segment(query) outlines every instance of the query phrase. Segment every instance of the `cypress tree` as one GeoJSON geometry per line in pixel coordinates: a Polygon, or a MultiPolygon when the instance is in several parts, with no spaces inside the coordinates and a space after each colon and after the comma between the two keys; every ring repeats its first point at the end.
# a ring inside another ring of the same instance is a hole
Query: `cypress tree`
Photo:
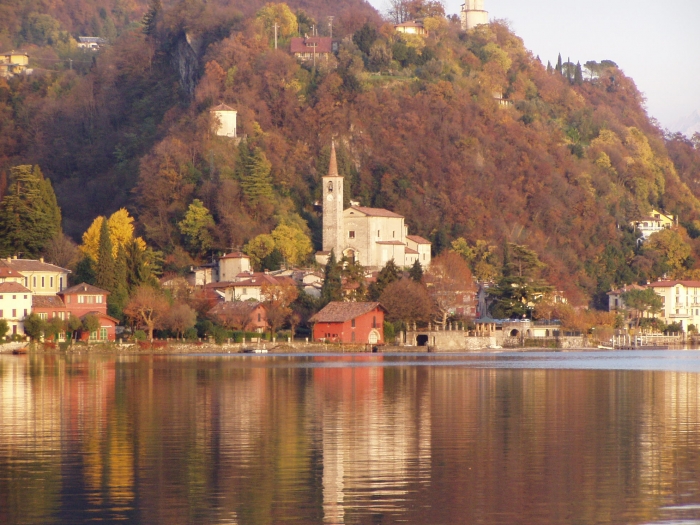
{"type": "Polygon", "coordinates": [[[95,284],[99,287],[114,293],[115,285],[115,263],[112,250],[112,245],[106,218],[102,223],[98,251],[98,259],[95,266],[95,284]]]}
{"type": "Polygon", "coordinates": [[[341,270],[336,260],[335,254],[332,249],[324,271],[324,282],[321,291],[321,306],[324,306],[332,301],[342,301],[342,281],[341,270]]]}
{"type": "Polygon", "coordinates": [[[369,299],[373,301],[377,301],[386,287],[393,282],[399,280],[400,276],[400,271],[392,258],[386,264],[379,273],[377,277],[377,282],[370,284],[368,291],[369,299]]]}
{"type": "Polygon", "coordinates": [[[556,72],[560,74],[561,75],[563,70],[562,65],[562,61],[561,54],[559,53],[556,67],[555,68],[556,72]]]}
{"type": "Polygon", "coordinates": [[[574,77],[574,84],[578,85],[582,85],[583,83],[583,79],[582,68],[580,62],[578,62],[576,66],[574,77]]]}
{"type": "Polygon", "coordinates": [[[5,256],[20,253],[27,257],[37,257],[51,240],[60,233],[61,215],[50,181],[45,180],[39,166],[23,165],[11,168],[11,178],[7,192],[0,203],[0,255],[5,256]]]}
{"type": "Polygon", "coordinates": [[[412,266],[409,272],[409,277],[414,281],[420,283],[423,277],[423,270],[420,263],[417,259],[412,266]]]}
{"type": "Polygon", "coordinates": [[[244,173],[241,179],[241,187],[247,202],[251,208],[271,198],[273,193],[270,174],[272,165],[261,148],[256,147],[247,158],[247,162],[244,168],[244,173]]]}
{"type": "Polygon", "coordinates": [[[547,72],[551,74],[553,72],[553,68],[550,61],[548,61],[547,68],[547,72]]]}
{"type": "Polygon", "coordinates": [[[118,249],[117,256],[114,266],[114,289],[108,298],[108,302],[109,314],[121,320],[123,316],[123,310],[129,298],[128,289],[128,281],[127,256],[125,248],[120,245],[118,249]]]}

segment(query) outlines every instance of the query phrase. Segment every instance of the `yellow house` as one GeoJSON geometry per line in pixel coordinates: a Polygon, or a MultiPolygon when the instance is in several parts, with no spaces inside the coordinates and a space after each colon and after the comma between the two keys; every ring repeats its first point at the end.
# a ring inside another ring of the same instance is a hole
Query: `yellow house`
{"type": "Polygon", "coordinates": [[[29,57],[27,53],[14,51],[11,51],[0,53],[0,76],[7,78],[11,77],[17,74],[28,72],[27,67],[29,63],[29,57]]]}
{"type": "Polygon", "coordinates": [[[639,230],[642,235],[642,239],[645,240],[652,234],[672,227],[677,224],[677,217],[653,209],[647,217],[631,222],[632,226],[639,230]]]}
{"type": "Polygon", "coordinates": [[[425,29],[422,21],[415,20],[411,21],[407,21],[400,24],[394,25],[395,31],[406,34],[427,35],[428,33],[425,29]]]}

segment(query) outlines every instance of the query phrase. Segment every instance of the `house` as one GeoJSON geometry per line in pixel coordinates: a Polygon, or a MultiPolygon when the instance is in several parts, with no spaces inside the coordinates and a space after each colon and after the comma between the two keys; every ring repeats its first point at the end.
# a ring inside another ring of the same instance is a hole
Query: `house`
{"type": "Polygon", "coordinates": [[[696,327],[700,327],[700,281],[677,281],[668,280],[653,282],[647,286],[651,288],[662,298],[662,310],[659,315],[667,324],[678,323],[681,325],[683,331],[687,331],[691,324],[696,327]]]}
{"type": "Polygon", "coordinates": [[[104,38],[98,37],[79,36],[78,39],[77,47],[81,49],[95,51],[108,44],[108,40],[104,38]]]}
{"type": "Polygon", "coordinates": [[[407,34],[424,35],[428,34],[424,27],[423,21],[417,20],[411,20],[398,24],[394,25],[396,32],[407,34]]]}
{"type": "Polygon", "coordinates": [[[206,287],[214,290],[227,302],[252,300],[257,301],[263,301],[263,288],[266,286],[292,286],[296,287],[297,283],[289,277],[285,277],[281,276],[277,277],[264,272],[243,272],[235,277],[235,281],[212,283],[206,287]]]}
{"type": "Polygon", "coordinates": [[[290,47],[291,53],[299,60],[303,62],[313,62],[315,65],[317,61],[322,60],[327,62],[333,54],[337,53],[339,49],[339,42],[329,37],[311,36],[305,36],[303,37],[292,37],[290,47]]]}
{"type": "Polygon", "coordinates": [[[0,267],[5,267],[20,273],[24,279],[22,284],[31,290],[34,295],[54,295],[62,291],[67,284],[70,271],[52,264],[45,262],[42,257],[38,260],[26,259],[20,259],[16,257],[8,258],[0,261],[0,267]]]}
{"type": "Polygon", "coordinates": [[[213,125],[213,132],[218,136],[233,138],[237,137],[237,111],[226,104],[222,103],[210,109],[214,124],[213,125]]]}
{"type": "Polygon", "coordinates": [[[32,301],[32,312],[47,320],[57,317],[63,320],[67,320],[71,317],[77,317],[84,320],[86,316],[92,315],[98,318],[101,324],[97,331],[90,333],[80,333],[80,339],[84,341],[114,341],[116,337],[116,326],[119,320],[107,315],[107,296],[109,292],[85,283],[80,284],[64,290],[53,296],[35,295],[32,301]]]}
{"type": "Polygon", "coordinates": [[[218,275],[218,263],[210,263],[204,265],[191,267],[185,278],[189,285],[193,287],[200,287],[219,280],[218,275]]]}
{"type": "Polygon", "coordinates": [[[28,69],[29,59],[28,53],[22,52],[11,51],[0,53],[0,77],[9,78],[19,74],[30,74],[33,70],[28,69]]]}
{"type": "Polygon", "coordinates": [[[235,301],[233,302],[222,302],[215,305],[209,312],[209,316],[215,319],[224,326],[235,329],[249,331],[263,332],[268,328],[267,317],[267,313],[262,303],[255,301],[235,301]]]}
{"type": "Polygon", "coordinates": [[[24,335],[24,326],[23,321],[30,314],[32,307],[32,292],[20,283],[7,281],[0,283],[0,318],[7,321],[9,329],[9,334],[13,335],[17,334],[24,335]]]}
{"type": "Polygon", "coordinates": [[[627,309],[622,298],[622,294],[629,291],[634,290],[643,290],[646,288],[639,285],[633,284],[631,285],[626,285],[616,290],[612,290],[607,293],[609,300],[608,308],[610,312],[614,311],[627,309]]]}
{"type": "Polygon", "coordinates": [[[250,257],[241,252],[232,252],[219,258],[218,265],[218,281],[231,281],[236,280],[236,277],[247,272],[251,271],[250,257]]]}
{"type": "Polygon", "coordinates": [[[642,237],[641,238],[642,241],[646,240],[653,234],[665,229],[669,229],[678,224],[678,218],[675,216],[667,214],[653,209],[649,215],[649,216],[631,222],[632,226],[641,233],[642,237]]]}
{"type": "Polygon", "coordinates": [[[383,324],[386,311],[379,302],[337,302],[333,301],[309,319],[313,324],[313,341],[320,341],[365,344],[384,344],[383,324]]]}
{"type": "Polygon", "coordinates": [[[410,267],[417,259],[425,269],[430,263],[430,242],[421,237],[408,235],[408,228],[404,222],[404,217],[387,209],[365,207],[353,205],[343,211],[343,190],[344,178],[338,174],[335,148],[332,144],[328,175],[322,177],[322,251],[316,253],[316,259],[319,264],[326,264],[332,250],[338,260],[344,256],[370,269],[381,269],[391,258],[400,267],[410,267]]]}

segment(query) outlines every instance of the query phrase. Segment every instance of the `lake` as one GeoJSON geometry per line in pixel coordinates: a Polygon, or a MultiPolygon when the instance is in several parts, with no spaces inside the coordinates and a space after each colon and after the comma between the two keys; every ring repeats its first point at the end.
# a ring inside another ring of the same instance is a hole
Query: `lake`
{"type": "Polygon", "coordinates": [[[431,354],[118,356],[0,355],[0,524],[144,523],[149,524],[685,524],[700,523],[700,351],[622,351],[477,354],[431,354]]]}

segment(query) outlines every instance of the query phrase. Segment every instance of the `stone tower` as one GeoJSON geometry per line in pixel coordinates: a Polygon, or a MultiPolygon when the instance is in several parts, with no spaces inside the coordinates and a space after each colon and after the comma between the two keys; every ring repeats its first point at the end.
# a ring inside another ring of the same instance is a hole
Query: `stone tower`
{"type": "Polygon", "coordinates": [[[468,31],[482,24],[488,24],[488,12],[484,10],[484,0],[465,0],[465,2],[462,6],[461,11],[461,22],[463,30],[468,31]]]}
{"type": "Polygon", "coordinates": [[[337,260],[341,258],[343,249],[342,244],[344,240],[343,223],[343,177],[338,174],[336,155],[334,144],[332,142],[328,174],[322,178],[323,190],[322,223],[323,227],[322,238],[323,251],[329,252],[333,249],[337,260]]]}

